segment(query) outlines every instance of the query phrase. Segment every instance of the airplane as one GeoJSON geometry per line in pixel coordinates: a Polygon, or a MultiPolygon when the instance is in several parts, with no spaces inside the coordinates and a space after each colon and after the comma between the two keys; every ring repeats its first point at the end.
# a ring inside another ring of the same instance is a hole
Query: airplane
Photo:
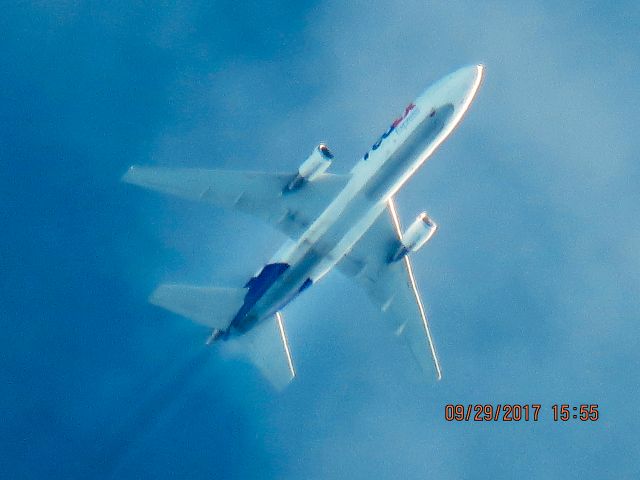
{"type": "Polygon", "coordinates": [[[239,211],[260,218],[289,237],[267,264],[241,287],[223,287],[162,284],[148,298],[151,303],[211,328],[212,332],[206,343],[220,342],[255,365],[277,390],[283,390],[296,375],[281,311],[297,296],[336,269],[359,284],[389,320],[397,336],[404,338],[422,369],[429,373],[433,367],[437,380],[442,379],[442,372],[423,303],[420,297],[410,257],[427,243],[438,229],[436,224],[424,211],[403,231],[392,199],[405,183],[434,152],[459,123],[475,97],[483,78],[483,64],[465,66],[446,76],[425,90],[414,102],[410,103],[347,174],[326,173],[334,156],[325,143],[319,144],[294,173],[281,173],[133,166],[122,176],[123,181],[160,192],[239,211]]]}

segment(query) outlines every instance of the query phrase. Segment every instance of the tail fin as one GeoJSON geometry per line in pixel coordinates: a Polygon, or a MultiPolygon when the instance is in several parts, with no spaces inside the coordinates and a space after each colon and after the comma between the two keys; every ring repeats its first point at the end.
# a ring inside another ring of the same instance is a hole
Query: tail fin
{"type": "Polygon", "coordinates": [[[149,299],[152,304],[162,307],[168,310],[191,319],[196,322],[220,330],[226,330],[230,324],[235,314],[242,306],[246,290],[242,288],[229,288],[201,287],[185,285],[162,284],[152,294],[149,299]]]}
{"type": "MultiPolygon", "coordinates": [[[[157,288],[149,298],[151,303],[217,330],[227,330],[233,318],[242,305],[247,290],[243,288],[224,288],[163,284],[157,288]]],[[[234,336],[225,343],[228,352],[242,357],[255,365],[266,379],[278,390],[284,389],[295,376],[292,360],[281,314],[278,312],[274,317],[263,320],[248,331],[238,336],[234,336]]]]}
{"type": "Polygon", "coordinates": [[[231,353],[241,356],[255,365],[261,373],[273,386],[276,390],[281,391],[295,378],[295,372],[291,357],[290,351],[281,315],[278,311],[275,316],[264,320],[248,331],[240,336],[230,339],[226,342],[231,353]]]}

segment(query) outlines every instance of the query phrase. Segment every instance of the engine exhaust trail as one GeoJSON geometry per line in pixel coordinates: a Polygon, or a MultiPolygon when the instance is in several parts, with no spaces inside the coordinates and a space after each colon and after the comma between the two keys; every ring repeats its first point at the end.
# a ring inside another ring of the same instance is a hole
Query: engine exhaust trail
{"type": "Polygon", "coordinates": [[[103,478],[115,478],[118,471],[133,448],[148,434],[153,430],[158,420],[168,408],[172,406],[180,397],[184,397],[185,390],[202,371],[205,366],[211,349],[201,348],[196,352],[181,365],[167,375],[168,381],[161,385],[140,403],[130,419],[112,439],[111,445],[107,445],[101,456],[100,460],[96,461],[95,466],[103,478]]]}

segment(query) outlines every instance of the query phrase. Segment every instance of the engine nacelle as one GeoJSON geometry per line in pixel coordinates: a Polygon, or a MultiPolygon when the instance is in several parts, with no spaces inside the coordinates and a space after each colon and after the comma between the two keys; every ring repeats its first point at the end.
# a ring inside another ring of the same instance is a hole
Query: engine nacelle
{"type": "Polygon", "coordinates": [[[294,190],[300,187],[305,181],[312,181],[326,171],[332,163],[333,155],[329,149],[325,144],[321,143],[316,147],[312,153],[300,166],[297,174],[289,183],[286,188],[288,190],[294,190]]]}
{"type": "Polygon", "coordinates": [[[437,224],[428,216],[426,212],[422,212],[416,219],[406,230],[403,235],[401,244],[391,261],[397,261],[409,253],[417,251],[429,241],[437,231],[437,224]]]}

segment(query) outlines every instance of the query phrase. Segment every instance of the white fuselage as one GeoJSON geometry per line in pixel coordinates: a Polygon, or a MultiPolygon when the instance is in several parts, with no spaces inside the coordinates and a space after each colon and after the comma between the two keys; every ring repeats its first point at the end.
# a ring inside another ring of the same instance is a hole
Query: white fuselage
{"type": "Polygon", "coordinates": [[[350,179],[344,188],[296,242],[288,240],[278,251],[268,265],[282,266],[265,287],[238,315],[231,327],[244,332],[256,322],[273,314],[282,308],[302,290],[323,277],[344,257],[387,207],[387,202],[431,155],[457,125],[473,99],[482,79],[482,67],[478,65],[463,68],[445,77],[430,87],[404,110],[402,114],[353,168],[350,179]]]}

